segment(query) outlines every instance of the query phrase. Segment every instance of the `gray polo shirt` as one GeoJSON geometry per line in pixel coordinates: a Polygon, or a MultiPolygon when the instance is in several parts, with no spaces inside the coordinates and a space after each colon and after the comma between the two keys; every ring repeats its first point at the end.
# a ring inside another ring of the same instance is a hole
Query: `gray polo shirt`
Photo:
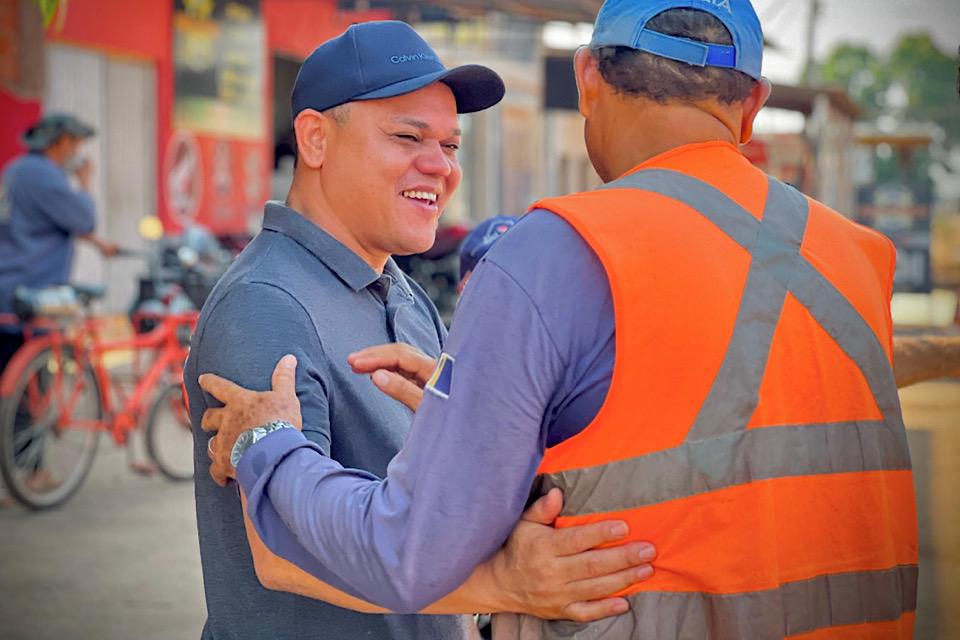
{"type": "Polygon", "coordinates": [[[408,342],[437,357],[446,332],[429,298],[390,261],[381,276],[359,257],[301,215],[278,203],[267,203],[263,232],[245,249],[213,291],[202,312],[184,373],[194,427],[197,518],[208,615],[203,640],[257,639],[286,640],[341,638],[459,640],[467,637],[468,618],[457,616],[413,616],[360,614],[298,596],[266,590],[257,581],[245,535],[236,483],[220,489],[210,478],[206,434],[198,427],[204,410],[219,403],[201,391],[195,381],[200,373],[215,372],[250,388],[267,390],[274,365],[286,353],[298,356],[297,388],[303,414],[304,434],[328,455],[345,465],[385,477],[388,464],[400,448],[411,424],[412,412],[379,392],[366,376],[355,375],[346,363],[347,354],[364,347],[392,341],[408,342]]]}

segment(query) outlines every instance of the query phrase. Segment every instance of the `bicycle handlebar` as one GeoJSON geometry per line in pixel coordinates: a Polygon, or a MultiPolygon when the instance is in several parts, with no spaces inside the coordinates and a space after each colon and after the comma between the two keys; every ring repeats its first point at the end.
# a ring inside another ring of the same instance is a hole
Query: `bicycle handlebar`
{"type": "Polygon", "coordinates": [[[117,253],[112,257],[119,258],[138,258],[142,259],[147,257],[147,252],[138,249],[134,249],[123,247],[119,247],[117,253]]]}

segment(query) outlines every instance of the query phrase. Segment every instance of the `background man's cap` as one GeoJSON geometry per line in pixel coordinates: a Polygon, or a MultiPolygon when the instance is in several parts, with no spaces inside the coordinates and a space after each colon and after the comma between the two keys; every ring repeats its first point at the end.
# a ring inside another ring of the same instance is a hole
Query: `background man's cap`
{"type": "Polygon", "coordinates": [[[497,240],[519,221],[519,217],[507,216],[497,216],[482,222],[465,237],[460,248],[460,279],[475,268],[478,263],[497,240]]]}
{"type": "Polygon", "coordinates": [[[738,70],[758,80],[761,76],[763,45],[762,27],[750,0],[606,0],[596,19],[591,48],[610,46],[623,46],[701,67],[708,66],[738,70]],[[695,40],[667,35],[646,28],[647,23],[657,15],[671,9],[695,9],[707,12],[719,19],[732,34],[733,46],[706,43],[695,40]]]}
{"type": "Polygon", "coordinates": [[[51,113],[46,115],[38,122],[26,131],[21,138],[30,151],[42,151],[58,141],[62,135],[71,135],[83,139],[93,136],[95,131],[92,127],[84,123],[74,116],[66,113],[51,113]]]}
{"type": "Polygon", "coordinates": [[[304,62],[298,74],[292,94],[292,110],[294,118],[306,108],[323,111],[348,102],[393,97],[415,91],[440,80],[450,87],[456,99],[458,113],[470,113],[491,107],[501,100],[505,92],[503,81],[492,69],[479,65],[467,65],[446,69],[435,52],[410,25],[397,21],[377,21],[352,25],[342,34],[320,45],[304,62]]]}

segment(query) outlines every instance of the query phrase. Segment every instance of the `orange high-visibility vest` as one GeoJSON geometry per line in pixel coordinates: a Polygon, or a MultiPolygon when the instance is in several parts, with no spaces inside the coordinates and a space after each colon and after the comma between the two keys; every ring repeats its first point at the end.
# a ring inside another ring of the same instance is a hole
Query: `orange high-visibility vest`
{"type": "Polygon", "coordinates": [[[648,161],[622,178],[595,191],[544,200],[534,205],[560,215],[581,234],[606,268],[615,309],[616,359],[609,395],[594,421],[581,433],[545,452],[536,493],[559,486],[566,497],[559,527],[617,518],[630,523],[630,540],[649,540],[659,549],[653,578],[626,591],[631,608],[627,615],[586,625],[519,618],[518,638],[770,639],[775,638],[911,638],[917,586],[917,522],[910,460],[891,363],[893,329],[889,309],[896,252],[888,239],[856,224],[754,168],[733,145],[718,142],[681,147],[648,161]]]}

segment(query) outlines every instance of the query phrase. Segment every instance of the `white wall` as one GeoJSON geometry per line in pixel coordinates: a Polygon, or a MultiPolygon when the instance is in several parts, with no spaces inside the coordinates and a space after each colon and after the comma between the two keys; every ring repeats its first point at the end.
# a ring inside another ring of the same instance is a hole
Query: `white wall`
{"type": "MultiPolygon", "coordinates": [[[[86,144],[84,151],[94,163],[93,195],[97,204],[98,220],[97,233],[125,247],[137,248],[143,245],[136,231],[141,216],[155,215],[156,112],[155,107],[155,71],[152,65],[124,59],[112,58],[100,52],[73,46],[54,44],[47,48],[44,111],[64,111],[72,113],[96,128],[97,135],[86,144]]],[[[135,295],[136,274],[143,270],[141,263],[122,258],[107,263],[85,243],[80,243],[75,260],[73,280],[80,282],[103,283],[109,287],[104,309],[111,311],[125,311],[135,295]]]]}

